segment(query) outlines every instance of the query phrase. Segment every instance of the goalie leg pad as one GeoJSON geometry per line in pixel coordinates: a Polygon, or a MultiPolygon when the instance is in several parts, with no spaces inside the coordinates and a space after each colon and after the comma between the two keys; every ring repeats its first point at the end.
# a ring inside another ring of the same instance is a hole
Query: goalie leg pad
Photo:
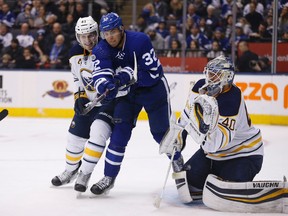
{"type": "Polygon", "coordinates": [[[210,174],[207,178],[205,184],[203,192],[203,201],[206,206],[215,210],[222,211],[230,212],[253,213],[288,213],[288,183],[284,181],[263,181],[241,182],[229,182],[221,180],[220,178],[214,175],[210,174]]]}
{"type": "Polygon", "coordinates": [[[186,171],[182,171],[180,172],[176,172],[172,173],[172,178],[175,179],[177,189],[179,198],[183,203],[191,203],[193,200],[190,194],[189,189],[189,188],[186,175],[186,171]]]}

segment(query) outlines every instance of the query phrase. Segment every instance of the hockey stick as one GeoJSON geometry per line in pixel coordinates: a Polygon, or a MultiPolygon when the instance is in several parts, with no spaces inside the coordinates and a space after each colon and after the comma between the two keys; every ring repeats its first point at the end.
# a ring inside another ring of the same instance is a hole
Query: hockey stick
{"type": "MultiPolygon", "coordinates": [[[[98,97],[97,97],[92,101],[88,103],[82,114],[82,115],[86,115],[89,112],[95,107],[97,103],[101,102],[109,93],[109,92],[108,88],[103,94],[98,97]]],[[[123,86],[118,87],[120,88],[125,88],[130,86],[136,83],[138,78],[138,72],[137,61],[135,52],[133,52],[134,56],[134,71],[132,80],[127,84],[123,86]]]]}
{"type": "Polygon", "coordinates": [[[7,109],[3,109],[0,113],[0,121],[2,121],[8,114],[9,113],[7,109]]]}
{"type": "Polygon", "coordinates": [[[174,147],[172,153],[168,168],[165,179],[163,187],[160,195],[158,194],[159,195],[155,198],[154,203],[153,203],[156,208],[159,208],[163,197],[166,185],[168,178],[171,168],[175,153],[176,153],[176,147],[174,147]]]}

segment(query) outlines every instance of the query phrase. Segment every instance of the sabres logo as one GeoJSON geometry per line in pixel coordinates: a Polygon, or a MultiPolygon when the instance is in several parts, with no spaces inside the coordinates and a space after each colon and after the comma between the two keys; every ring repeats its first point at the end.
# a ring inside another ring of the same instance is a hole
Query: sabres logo
{"type": "Polygon", "coordinates": [[[47,95],[51,96],[51,97],[63,99],[73,94],[74,93],[66,89],[68,89],[68,82],[64,80],[57,80],[52,83],[53,89],[53,90],[48,91],[41,97],[43,97],[47,95]]]}
{"type": "Polygon", "coordinates": [[[81,79],[83,84],[85,88],[86,89],[91,92],[94,92],[95,90],[94,85],[93,87],[93,82],[92,71],[87,69],[85,69],[83,68],[80,72],[81,76],[81,79]]]}

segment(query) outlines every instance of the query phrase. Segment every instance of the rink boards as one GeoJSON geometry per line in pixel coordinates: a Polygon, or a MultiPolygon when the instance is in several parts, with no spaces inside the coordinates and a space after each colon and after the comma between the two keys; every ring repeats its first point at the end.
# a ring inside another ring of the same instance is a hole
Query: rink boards
{"type": "MultiPolygon", "coordinates": [[[[67,118],[73,116],[73,107],[74,99],[73,95],[74,89],[72,76],[70,72],[50,71],[41,72],[39,71],[34,72],[26,71],[0,71],[0,108],[8,108],[10,116],[29,117],[62,117],[67,118]]],[[[249,113],[253,123],[258,124],[269,124],[288,125],[288,76],[282,75],[247,75],[237,74],[234,81],[240,88],[244,95],[249,113]]],[[[185,104],[189,88],[190,82],[203,78],[203,74],[193,73],[165,73],[171,90],[171,102],[172,110],[179,115],[185,104]]],[[[138,118],[142,120],[148,119],[146,114],[143,110],[138,118]]]]}

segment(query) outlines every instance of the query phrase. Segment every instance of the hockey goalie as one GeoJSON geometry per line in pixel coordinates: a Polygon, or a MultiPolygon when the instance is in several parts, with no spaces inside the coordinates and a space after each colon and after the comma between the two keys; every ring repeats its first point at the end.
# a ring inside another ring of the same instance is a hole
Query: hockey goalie
{"type": "Polygon", "coordinates": [[[220,56],[208,62],[204,70],[205,79],[201,79],[192,87],[187,99],[185,107],[178,119],[171,118],[170,128],[161,142],[159,152],[169,154],[175,150],[180,152],[183,148],[188,133],[200,147],[185,163],[181,172],[174,172],[172,176],[175,180],[180,200],[184,203],[188,203],[198,199],[203,199],[204,204],[209,207],[219,211],[250,212],[283,212],[287,211],[288,187],[286,182],[280,182],[277,186],[263,187],[255,188],[253,182],[254,177],[261,169],[263,161],[263,143],[260,130],[251,124],[243,96],[240,89],[233,83],[234,75],[234,66],[231,60],[224,56],[220,56]]]}

